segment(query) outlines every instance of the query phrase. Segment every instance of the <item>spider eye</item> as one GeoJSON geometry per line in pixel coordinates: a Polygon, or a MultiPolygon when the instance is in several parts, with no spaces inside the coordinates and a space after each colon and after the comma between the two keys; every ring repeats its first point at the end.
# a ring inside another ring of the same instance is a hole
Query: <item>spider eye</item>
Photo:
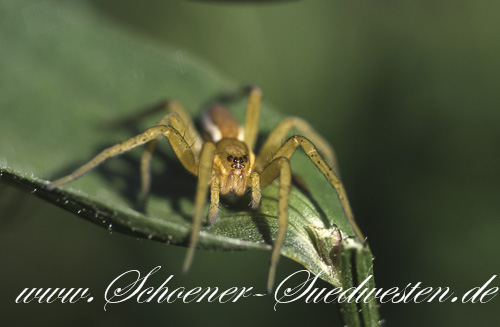
{"type": "Polygon", "coordinates": [[[243,157],[243,162],[247,162],[248,160],[248,156],[246,155],[244,156],[243,157]]]}
{"type": "Polygon", "coordinates": [[[230,163],[233,159],[233,156],[229,155],[227,158],[227,159],[230,163]]]}

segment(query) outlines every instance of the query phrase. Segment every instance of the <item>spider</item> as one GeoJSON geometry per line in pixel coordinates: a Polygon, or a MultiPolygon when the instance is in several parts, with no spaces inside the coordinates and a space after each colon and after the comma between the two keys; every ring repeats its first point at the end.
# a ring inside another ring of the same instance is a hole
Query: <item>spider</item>
{"type": "Polygon", "coordinates": [[[145,199],[150,189],[150,161],[157,145],[162,136],[166,137],[183,167],[198,178],[194,204],[194,213],[188,248],[182,271],[187,272],[192,264],[195,248],[197,244],[208,192],[210,188],[210,202],[207,218],[208,224],[214,224],[218,218],[220,195],[234,194],[241,197],[249,188],[251,192],[251,208],[258,209],[261,201],[261,190],[275,180],[279,179],[278,229],[272,249],[267,285],[268,292],[272,291],[277,265],[287,228],[289,195],[292,183],[290,159],[299,146],[334,188],[342,205],[347,218],[350,222],[357,236],[362,240],[363,236],[355,223],[343,185],[337,174],[336,161],[333,149],[306,121],[297,117],[289,117],[280,122],[269,135],[256,156],[253,152],[257,137],[262,98],[261,90],[257,87],[247,88],[248,101],[244,126],[240,126],[237,121],[222,104],[217,103],[209,107],[202,118],[204,139],[200,135],[186,111],[178,102],[168,101],[160,108],[169,112],[158,123],[141,134],[106,149],[71,174],[48,184],[47,189],[51,190],[77,179],[106,160],[121,154],[143,144],[148,144],[141,158],[141,199],[145,199]],[[293,127],[302,135],[294,135],[284,141],[293,127]],[[322,150],[323,156],[318,152],[316,145],[322,150]]]}

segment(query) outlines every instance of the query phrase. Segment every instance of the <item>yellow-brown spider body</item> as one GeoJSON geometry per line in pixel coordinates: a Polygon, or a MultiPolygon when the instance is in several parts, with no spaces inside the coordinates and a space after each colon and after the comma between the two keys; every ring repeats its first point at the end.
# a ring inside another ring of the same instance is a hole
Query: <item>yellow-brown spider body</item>
{"type": "Polygon", "coordinates": [[[226,108],[219,104],[215,104],[209,108],[205,113],[202,120],[203,124],[205,138],[207,141],[216,142],[213,171],[213,178],[216,178],[220,186],[220,194],[224,195],[231,193],[239,196],[243,195],[250,184],[250,176],[255,159],[255,155],[247,146],[243,140],[243,129],[238,123],[236,119],[228,112],[226,108]]]}
{"type": "Polygon", "coordinates": [[[193,221],[190,237],[190,244],[184,264],[185,272],[191,265],[204,213],[204,209],[210,189],[210,205],[206,221],[210,224],[217,222],[219,207],[219,196],[227,194],[243,195],[247,189],[251,189],[251,208],[258,209],[261,199],[261,190],[275,180],[279,180],[278,209],[277,216],[278,230],[274,239],[267,285],[268,291],[272,289],[276,268],[288,225],[288,200],[292,181],[291,177],[290,158],[300,146],[334,189],[354,230],[359,238],[364,239],[356,225],[342,184],[337,175],[336,162],[333,149],[308,123],[297,117],[286,118],[270,133],[260,149],[258,156],[254,154],[262,95],[259,88],[250,88],[246,116],[243,126],[220,104],[212,105],[206,112],[202,119],[204,139],[200,136],[188,114],[180,104],[173,101],[167,102],[156,109],[167,109],[168,113],[157,125],[130,139],[104,150],[70,175],[57,180],[46,187],[50,190],[77,179],[109,158],[116,156],[140,145],[147,144],[141,160],[141,168],[142,200],[146,199],[150,186],[150,161],[158,142],[163,136],[167,138],[179,160],[185,169],[198,177],[198,183],[195,196],[193,221]],[[301,134],[285,139],[293,127],[301,134]],[[322,150],[322,155],[317,151],[316,145],[322,150]]]}
{"type": "Polygon", "coordinates": [[[230,193],[240,196],[244,194],[247,188],[251,185],[250,180],[254,158],[253,152],[249,151],[245,144],[237,139],[224,138],[216,143],[216,148],[214,160],[213,173],[214,178],[217,178],[220,186],[220,193],[223,195],[230,193]]]}

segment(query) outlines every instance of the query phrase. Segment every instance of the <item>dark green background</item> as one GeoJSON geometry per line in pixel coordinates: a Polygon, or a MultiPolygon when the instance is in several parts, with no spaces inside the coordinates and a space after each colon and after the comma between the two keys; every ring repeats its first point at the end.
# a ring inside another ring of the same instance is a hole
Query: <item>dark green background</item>
{"type": "MultiPolygon", "coordinates": [[[[301,116],[311,122],[336,148],[345,185],[359,225],[367,237],[375,257],[375,274],[378,287],[404,286],[420,281],[426,286],[449,286],[458,295],[499,273],[500,191],[500,91],[500,30],[498,1],[284,1],[251,3],[196,1],[111,1],[93,0],[91,4],[114,24],[119,24],[127,32],[177,47],[202,59],[230,78],[243,84],[250,82],[260,85],[267,99],[284,113],[301,116]]],[[[267,273],[268,252],[219,253],[198,251],[193,268],[187,276],[180,273],[185,249],[130,238],[100,229],[34,197],[18,193],[2,184],[0,220],[1,274],[0,319],[10,323],[123,325],[154,324],[252,325],[305,324],[336,325],[336,308],[330,305],[300,303],[280,306],[274,313],[272,297],[246,300],[233,304],[205,304],[141,305],[130,303],[111,306],[103,312],[101,294],[113,277],[131,268],[146,271],[160,264],[164,275],[175,274],[174,285],[190,287],[208,284],[221,287],[248,285],[263,290],[267,273]],[[78,286],[90,287],[96,300],[92,304],[70,305],[15,305],[13,300],[23,287],[78,286]]],[[[380,311],[386,326],[493,326],[498,324],[498,297],[486,304],[438,303],[380,305],[380,311]]],[[[277,281],[302,267],[284,258],[280,262],[277,281]]]]}

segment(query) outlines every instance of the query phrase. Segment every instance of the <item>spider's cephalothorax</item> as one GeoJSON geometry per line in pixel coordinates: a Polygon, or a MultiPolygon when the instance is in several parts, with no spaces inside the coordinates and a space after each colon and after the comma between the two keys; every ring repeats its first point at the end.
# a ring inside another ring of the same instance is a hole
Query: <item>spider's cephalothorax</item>
{"type": "Polygon", "coordinates": [[[254,154],[247,146],[244,142],[243,130],[234,117],[221,104],[217,104],[210,107],[205,113],[203,120],[203,126],[205,130],[205,138],[209,141],[215,142],[215,150],[214,163],[212,172],[213,176],[220,185],[220,193],[224,195],[229,193],[233,193],[239,196],[244,194],[248,186],[251,186],[250,179],[253,165],[255,158],[254,154]]]}
{"type": "Polygon", "coordinates": [[[150,160],[160,138],[164,136],[168,139],[177,157],[186,170],[198,177],[198,183],[194,202],[195,210],[190,238],[190,245],[184,264],[184,271],[188,270],[192,262],[209,190],[210,188],[210,205],[206,221],[211,224],[217,221],[219,206],[219,195],[230,194],[241,196],[250,188],[252,200],[251,205],[254,210],[260,206],[261,190],[275,180],[279,179],[279,194],[277,218],[278,231],[275,236],[271,258],[267,286],[269,292],[272,288],[277,264],[287,229],[288,213],[288,201],[291,183],[290,158],[299,146],[317,167],[335,190],[347,217],[359,238],[363,240],[363,236],[355,223],[343,186],[338,177],[333,149],[308,123],[297,117],[286,118],[270,133],[256,156],[254,147],[257,136],[262,94],[259,88],[249,88],[249,98],[244,126],[240,126],[235,118],[221,105],[217,104],[210,107],[202,118],[204,139],[202,139],[184,108],[178,103],[174,101],[165,102],[149,112],[166,109],[168,113],[157,125],[130,139],[106,149],[73,173],[48,185],[49,190],[75,180],[107,159],[116,156],[140,145],[148,143],[141,162],[142,199],[146,199],[150,186],[150,160]],[[300,133],[285,140],[293,127],[300,133]],[[316,146],[322,150],[322,156],[318,152],[316,146]]]}
{"type": "Polygon", "coordinates": [[[251,186],[250,179],[252,170],[253,158],[253,154],[247,148],[244,143],[236,139],[223,139],[216,143],[216,150],[214,160],[213,172],[214,178],[217,178],[220,185],[220,193],[224,195],[229,193],[233,193],[239,196],[244,194],[248,186],[251,186]]]}

